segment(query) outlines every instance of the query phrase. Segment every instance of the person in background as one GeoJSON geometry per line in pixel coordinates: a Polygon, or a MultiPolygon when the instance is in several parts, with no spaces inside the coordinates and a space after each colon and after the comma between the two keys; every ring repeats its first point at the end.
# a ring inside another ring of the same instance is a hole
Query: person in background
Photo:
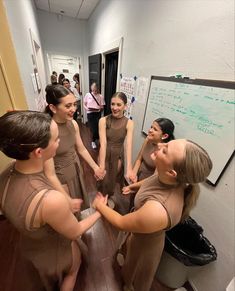
{"type": "Polygon", "coordinates": [[[156,173],[145,180],[135,197],[135,211],[126,215],[122,215],[103,204],[103,195],[98,193],[93,203],[93,207],[99,211],[113,226],[127,233],[120,232],[119,238],[121,242],[119,248],[117,256],[117,261],[122,268],[121,271],[124,284],[124,290],[149,291],[151,287],[162,253],[164,247],[165,235],[165,231],[172,228],[181,221],[188,217],[190,211],[196,203],[199,193],[199,187],[198,183],[205,181],[209,174],[212,168],[212,163],[210,158],[206,151],[194,142],[183,139],[173,140],[167,143],[158,143],[157,148],[151,155],[156,167],[156,173]]]}
{"type": "Polygon", "coordinates": [[[80,78],[79,73],[76,73],[75,75],[74,73],[73,80],[75,83],[75,85],[74,86],[80,95],[82,94],[81,91],[80,82],[80,78]]]}
{"type": "Polygon", "coordinates": [[[73,93],[77,100],[80,100],[80,97],[78,92],[76,88],[71,86],[69,79],[65,78],[62,80],[62,85],[66,88],[72,93],[73,93]]]}
{"type": "Polygon", "coordinates": [[[50,78],[51,78],[51,84],[54,85],[58,84],[57,81],[57,77],[56,76],[52,74],[50,78]]]}
{"type": "Polygon", "coordinates": [[[77,120],[79,114],[80,116],[81,114],[82,113],[78,111],[78,108],[81,108],[80,103],[81,105],[81,101],[80,96],[76,88],[71,86],[69,79],[65,78],[62,81],[62,85],[66,88],[73,94],[74,94],[75,97],[77,101],[77,109],[74,114],[74,119],[77,120]]]}
{"type": "Polygon", "coordinates": [[[84,202],[84,208],[88,208],[89,204],[86,190],[84,184],[84,176],[78,154],[86,161],[93,170],[96,178],[101,179],[104,177],[105,173],[94,161],[85,147],[82,141],[78,125],[73,118],[74,113],[76,109],[77,103],[75,96],[66,88],[61,85],[57,85],[55,86],[47,86],[46,91],[46,99],[47,103],[46,112],[50,114],[58,126],[60,143],[55,155],[54,159],[49,159],[44,165],[44,170],[46,175],[55,188],[61,192],[68,193],[73,198],[81,198],[84,202]]]}
{"type": "Polygon", "coordinates": [[[102,193],[110,195],[109,196],[108,204],[113,208],[115,204],[112,197],[114,192],[117,181],[121,187],[124,185],[124,161],[125,159],[126,171],[126,178],[131,179],[133,175],[132,170],[132,147],[133,131],[134,125],[133,121],[124,116],[124,112],[127,104],[127,98],[125,94],[121,92],[117,92],[112,96],[111,103],[111,109],[112,113],[109,115],[101,118],[99,122],[100,147],[99,156],[99,164],[101,169],[106,171],[106,175],[103,181],[99,182],[98,188],[102,193]],[[125,147],[123,146],[125,141],[125,147]]]}
{"type": "Polygon", "coordinates": [[[92,141],[91,145],[93,149],[97,149],[96,141],[99,140],[99,131],[98,127],[99,121],[101,117],[101,113],[105,104],[104,98],[99,92],[99,90],[96,83],[92,83],[90,93],[87,93],[84,98],[84,107],[87,112],[88,124],[92,133],[92,141]]]}
{"type": "Polygon", "coordinates": [[[77,203],[77,199],[72,199],[55,189],[43,172],[44,164],[48,159],[52,159],[55,154],[59,144],[58,127],[55,121],[47,114],[39,112],[29,111],[14,111],[6,114],[0,117],[0,150],[7,156],[16,160],[10,163],[0,175],[0,209],[6,217],[20,233],[20,248],[29,276],[29,281],[25,281],[25,290],[32,290],[36,291],[43,290],[50,291],[55,290],[68,291],[72,291],[74,287],[81,262],[81,253],[76,240],[100,218],[100,214],[97,211],[79,223],[73,214],[74,202],[77,203]]]}
{"type": "Polygon", "coordinates": [[[57,72],[53,71],[51,77],[51,84],[55,85],[58,84],[57,81],[57,72]]]}
{"type": "Polygon", "coordinates": [[[65,77],[66,76],[62,73],[60,73],[58,78],[58,82],[61,86],[62,84],[62,82],[65,77]]]}

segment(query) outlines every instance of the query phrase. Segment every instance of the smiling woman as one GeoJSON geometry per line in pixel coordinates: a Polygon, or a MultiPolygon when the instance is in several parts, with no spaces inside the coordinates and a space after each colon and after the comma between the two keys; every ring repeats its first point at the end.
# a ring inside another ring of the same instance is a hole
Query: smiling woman
{"type": "Polygon", "coordinates": [[[92,158],[85,147],[81,139],[79,128],[77,123],[73,120],[73,116],[76,109],[77,103],[75,96],[66,88],[61,85],[56,85],[54,86],[47,86],[46,91],[46,100],[48,104],[46,110],[52,117],[58,126],[60,143],[54,158],[49,160],[45,163],[45,173],[56,189],[64,193],[65,192],[73,198],[81,198],[84,202],[84,208],[89,207],[88,199],[85,188],[84,183],[83,171],[80,162],[77,152],[79,153],[94,171],[94,173],[97,179],[102,179],[104,176],[104,171],[101,171],[99,167],[92,158]]]}
{"type": "MultiPolygon", "coordinates": [[[[133,127],[133,121],[128,119],[124,115],[124,110],[126,109],[127,99],[126,95],[122,92],[118,92],[113,95],[111,102],[111,108],[112,114],[109,115],[100,119],[99,125],[100,143],[99,161],[101,169],[105,169],[107,173],[104,179],[99,186],[99,190],[103,193],[112,196],[114,193],[116,182],[123,186],[124,168],[124,158],[126,155],[126,178],[131,180],[132,176],[132,166],[131,162],[132,158],[132,149],[133,127]],[[126,140],[125,149],[124,146],[124,141],[126,140]]],[[[109,199],[110,205],[114,203],[109,199]]]]}
{"type": "Polygon", "coordinates": [[[117,212],[102,204],[103,195],[98,193],[92,205],[112,224],[119,229],[126,233],[120,233],[120,241],[124,243],[124,248],[121,244],[119,256],[123,259],[118,261],[122,267],[122,272],[123,280],[127,290],[145,291],[150,290],[154,276],[158,266],[164,246],[165,231],[170,229],[186,218],[189,214],[190,210],[195,206],[199,192],[199,188],[198,183],[205,181],[209,174],[212,168],[212,162],[206,151],[198,145],[193,142],[182,139],[159,144],[151,156],[157,170],[155,174],[145,180],[136,195],[135,200],[135,211],[125,215],[121,215],[117,212]]]}

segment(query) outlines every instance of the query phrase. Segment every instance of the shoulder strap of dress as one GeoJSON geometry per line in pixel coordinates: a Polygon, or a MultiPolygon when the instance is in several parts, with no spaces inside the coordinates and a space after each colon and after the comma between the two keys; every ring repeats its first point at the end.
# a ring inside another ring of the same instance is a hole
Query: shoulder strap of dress
{"type": "Polygon", "coordinates": [[[10,171],[10,173],[5,186],[2,197],[1,204],[1,209],[4,213],[4,207],[7,194],[7,193],[9,186],[11,178],[11,176],[13,169],[13,165],[12,168],[10,171]]]}
{"type": "Polygon", "coordinates": [[[45,196],[51,189],[45,189],[45,191],[40,198],[35,207],[33,211],[32,215],[30,219],[29,228],[32,229],[33,229],[33,225],[36,214],[39,207],[42,201],[45,196]]]}

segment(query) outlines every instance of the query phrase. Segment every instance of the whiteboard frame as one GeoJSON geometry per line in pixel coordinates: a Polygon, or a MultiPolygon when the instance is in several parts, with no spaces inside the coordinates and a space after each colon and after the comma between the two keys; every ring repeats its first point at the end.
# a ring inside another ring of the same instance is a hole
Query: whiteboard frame
{"type": "MultiPolygon", "coordinates": [[[[151,76],[150,82],[149,85],[148,95],[146,100],[145,111],[142,126],[142,132],[146,137],[147,135],[148,134],[144,131],[144,127],[146,116],[149,98],[150,88],[151,90],[151,84],[152,80],[159,80],[163,81],[181,83],[186,84],[199,85],[222,88],[231,89],[235,90],[235,82],[231,81],[216,80],[204,79],[191,79],[187,77],[181,78],[177,78],[173,76],[172,77],[156,76],[151,76]]],[[[235,150],[234,150],[231,155],[221,172],[217,179],[214,183],[207,179],[206,182],[212,186],[215,187],[218,183],[229,164],[233,158],[235,154],[235,150]]]]}

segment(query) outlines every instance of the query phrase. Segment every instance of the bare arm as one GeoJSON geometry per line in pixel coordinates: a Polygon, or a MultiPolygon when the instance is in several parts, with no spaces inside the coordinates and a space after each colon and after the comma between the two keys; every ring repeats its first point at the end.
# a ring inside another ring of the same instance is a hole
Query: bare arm
{"type": "Polygon", "coordinates": [[[67,197],[69,197],[69,193],[66,192],[59,180],[55,172],[55,169],[54,162],[53,158],[49,159],[50,160],[45,161],[44,166],[44,172],[46,176],[51,183],[55,190],[56,190],[62,193],[67,197]]]}
{"type": "Polygon", "coordinates": [[[76,239],[91,227],[95,224],[95,222],[99,219],[101,215],[97,211],[85,219],[79,222],[77,220],[70,210],[69,205],[65,198],[63,194],[56,191],[50,191],[46,197],[43,200],[41,208],[41,224],[48,224],[56,231],[69,239],[74,240],[76,239]]]}
{"type": "Polygon", "coordinates": [[[137,174],[139,169],[142,162],[143,157],[143,153],[146,145],[148,142],[148,138],[146,138],[142,146],[140,151],[139,152],[133,168],[133,171],[136,176],[137,174]]]}
{"type": "Polygon", "coordinates": [[[134,212],[124,215],[122,215],[115,211],[110,208],[101,202],[102,195],[98,193],[93,203],[93,207],[94,207],[113,225],[119,229],[126,231],[141,233],[150,233],[165,229],[168,225],[169,221],[167,213],[165,209],[159,202],[151,200],[146,202],[141,208],[134,212]]]}
{"type": "Polygon", "coordinates": [[[44,172],[46,176],[51,183],[54,188],[54,190],[58,191],[63,194],[68,202],[69,202],[70,208],[73,213],[79,211],[80,211],[81,205],[83,201],[81,200],[83,199],[72,199],[69,194],[70,193],[67,193],[62,185],[59,180],[55,172],[54,162],[53,157],[45,162],[44,163],[44,172]]]}
{"type": "Polygon", "coordinates": [[[145,180],[145,179],[142,180],[137,182],[129,185],[125,187],[123,187],[122,192],[125,196],[125,194],[130,194],[132,192],[137,192],[140,188],[145,180]]]}
{"type": "Polygon", "coordinates": [[[93,170],[96,177],[100,178],[98,179],[103,179],[103,178],[105,174],[96,163],[92,158],[91,156],[85,147],[82,141],[80,134],[79,128],[77,123],[73,120],[74,128],[75,126],[76,136],[76,149],[79,155],[83,156],[82,157],[89,165],[93,170]]]}
{"type": "Polygon", "coordinates": [[[126,175],[127,179],[134,180],[132,169],[132,146],[133,136],[134,124],[132,120],[128,120],[127,127],[127,133],[125,146],[126,148],[125,152],[126,154],[126,175]]]}
{"type": "Polygon", "coordinates": [[[99,120],[99,131],[100,143],[99,160],[99,164],[102,170],[103,169],[104,171],[105,167],[106,151],[107,144],[106,133],[106,118],[104,117],[99,120]]]}

